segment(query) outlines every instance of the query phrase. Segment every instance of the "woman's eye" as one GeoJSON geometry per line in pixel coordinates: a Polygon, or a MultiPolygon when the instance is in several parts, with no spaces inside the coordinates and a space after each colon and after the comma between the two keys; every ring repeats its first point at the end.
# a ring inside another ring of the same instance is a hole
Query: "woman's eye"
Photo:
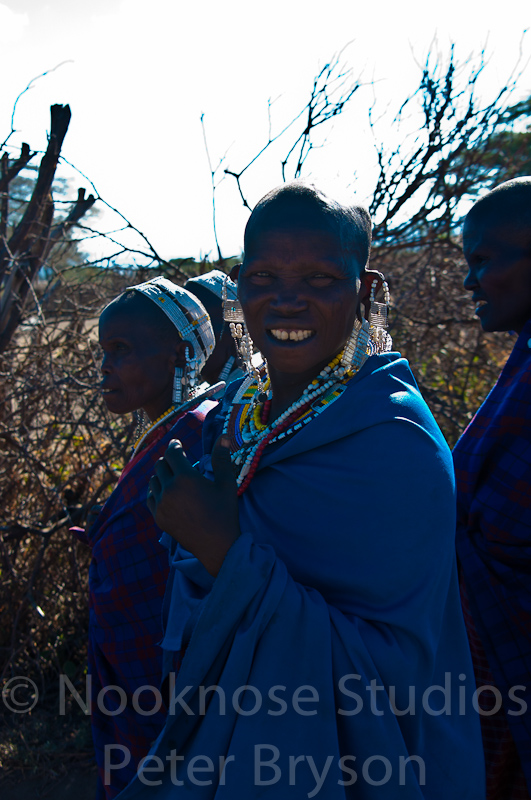
{"type": "Polygon", "coordinates": [[[267,284],[271,282],[273,278],[272,274],[266,271],[258,271],[253,273],[252,273],[247,276],[251,282],[256,284],[263,285],[267,284]]]}
{"type": "Polygon", "coordinates": [[[116,352],[124,352],[128,350],[128,347],[126,343],[122,342],[115,342],[111,349],[115,351],[116,352]]]}
{"type": "Polygon", "coordinates": [[[318,273],[309,277],[308,281],[311,285],[322,286],[331,284],[334,280],[334,276],[322,273],[318,273]]]}
{"type": "Polygon", "coordinates": [[[484,265],[489,260],[487,255],[481,254],[474,254],[470,259],[473,266],[479,266],[477,267],[484,265]]]}

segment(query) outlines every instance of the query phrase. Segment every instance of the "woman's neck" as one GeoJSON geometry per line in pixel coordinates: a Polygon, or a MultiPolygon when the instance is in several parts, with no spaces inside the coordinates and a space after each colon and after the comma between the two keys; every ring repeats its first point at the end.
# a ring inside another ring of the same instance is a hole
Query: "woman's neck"
{"type": "Polygon", "coordinates": [[[269,419],[270,423],[274,421],[281,415],[294,403],[299,400],[305,390],[310,384],[331,361],[330,359],[303,373],[279,373],[273,368],[269,367],[269,375],[271,383],[271,388],[272,398],[269,419]]]}

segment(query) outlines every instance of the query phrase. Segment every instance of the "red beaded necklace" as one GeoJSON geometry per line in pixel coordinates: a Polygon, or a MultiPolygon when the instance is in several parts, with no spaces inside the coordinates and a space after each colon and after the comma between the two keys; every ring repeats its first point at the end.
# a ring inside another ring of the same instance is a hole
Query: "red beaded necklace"
{"type": "MultiPolygon", "coordinates": [[[[265,448],[274,438],[288,429],[294,421],[311,406],[311,400],[303,406],[294,410],[291,415],[285,419],[277,426],[273,427],[260,443],[256,451],[243,481],[239,487],[237,492],[238,498],[242,495],[249,485],[257,469],[265,448]]],[[[269,404],[266,418],[261,420],[266,424],[269,414],[271,402],[269,399],[269,404]]]]}
{"type": "Polygon", "coordinates": [[[268,423],[272,401],[260,391],[252,376],[242,383],[232,402],[232,409],[226,418],[223,433],[229,435],[231,441],[232,461],[240,467],[238,478],[238,497],[245,492],[254,476],[266,446],[296,432],[322,412],[327,406],[341,395],[354,371],[340,367],[340,356],[336,356],[311,383],[299,398],[269,428],[268,423]]]}

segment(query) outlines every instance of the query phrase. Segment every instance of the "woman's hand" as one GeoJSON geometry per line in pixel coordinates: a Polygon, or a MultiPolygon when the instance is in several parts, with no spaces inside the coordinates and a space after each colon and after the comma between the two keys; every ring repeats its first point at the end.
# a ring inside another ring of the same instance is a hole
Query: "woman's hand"
{"type": "Polygon", "coordinates": [[[216,576],[230,547],[240,534],[238,508],[237,487],[232,468],[228,438],[220,437],[216,442],[212,454],[212,465],[215,481],[210,481],[194,469],[186,457],[180,441],[172,439],[163,457],[156,464],[154,476],[150,479],[147,504],[158,526],[169,534],[200,560],[210,574],[216,576]]]}

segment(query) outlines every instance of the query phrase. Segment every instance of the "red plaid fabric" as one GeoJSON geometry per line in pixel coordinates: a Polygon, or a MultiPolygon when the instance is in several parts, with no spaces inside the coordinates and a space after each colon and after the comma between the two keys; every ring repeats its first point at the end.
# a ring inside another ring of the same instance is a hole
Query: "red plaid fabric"
{"type": "Polygon", "coordinates": [[[196,408],[156,430],[144,449],[126,467],[117,485],[88,534],[88,543],[92,548],[92,559],[89,572],[89,670],[92,681],[91,721],[99,777],[97,800],[113,799],[135,775],[138,763],[147,753],[163,726],[165,719],[164,706],[158,709],[162,667],[162,650],[159,646],[162,635],[161,611],[169,568],[167,549],[158,542],[162,531],[157,527],[146,505],[148,484],[156,462],[163,455],[170,439],[179,438],[192,464],[202,455],[201,434],[205,415],[216,404],[208,399],[196,408]]]}
{"type": "MultiPolygon", "coordinates": [[[[486,765],[486,787],[488,800],[529,800],[529,795],[519,756],[503,708],[495,712],[496,700],[495,692],[483,689],[478,696],[478,705],[482,713],[480,718],[486,765]]],[[[461,575],[460,585],[463,613],[469,640],[477,688],[494,686],[494,680],[481,641],[474,624],[470,609],[467,591],[461,575]]]]}
{"type": "Polygon", "coordinates": [[[482,717],[489,787],[489,800],[531,797],[531,441],[531,320],[520,335],[498,381],[456,445],[454,452],[457,486],[457,545],[464,600],[464,608],[474,660],[478,685],[493,684],[501,694],[504,709],[491,717],[482,717]],[[527,785],[520,779],[522,769],[527,785]]]}

